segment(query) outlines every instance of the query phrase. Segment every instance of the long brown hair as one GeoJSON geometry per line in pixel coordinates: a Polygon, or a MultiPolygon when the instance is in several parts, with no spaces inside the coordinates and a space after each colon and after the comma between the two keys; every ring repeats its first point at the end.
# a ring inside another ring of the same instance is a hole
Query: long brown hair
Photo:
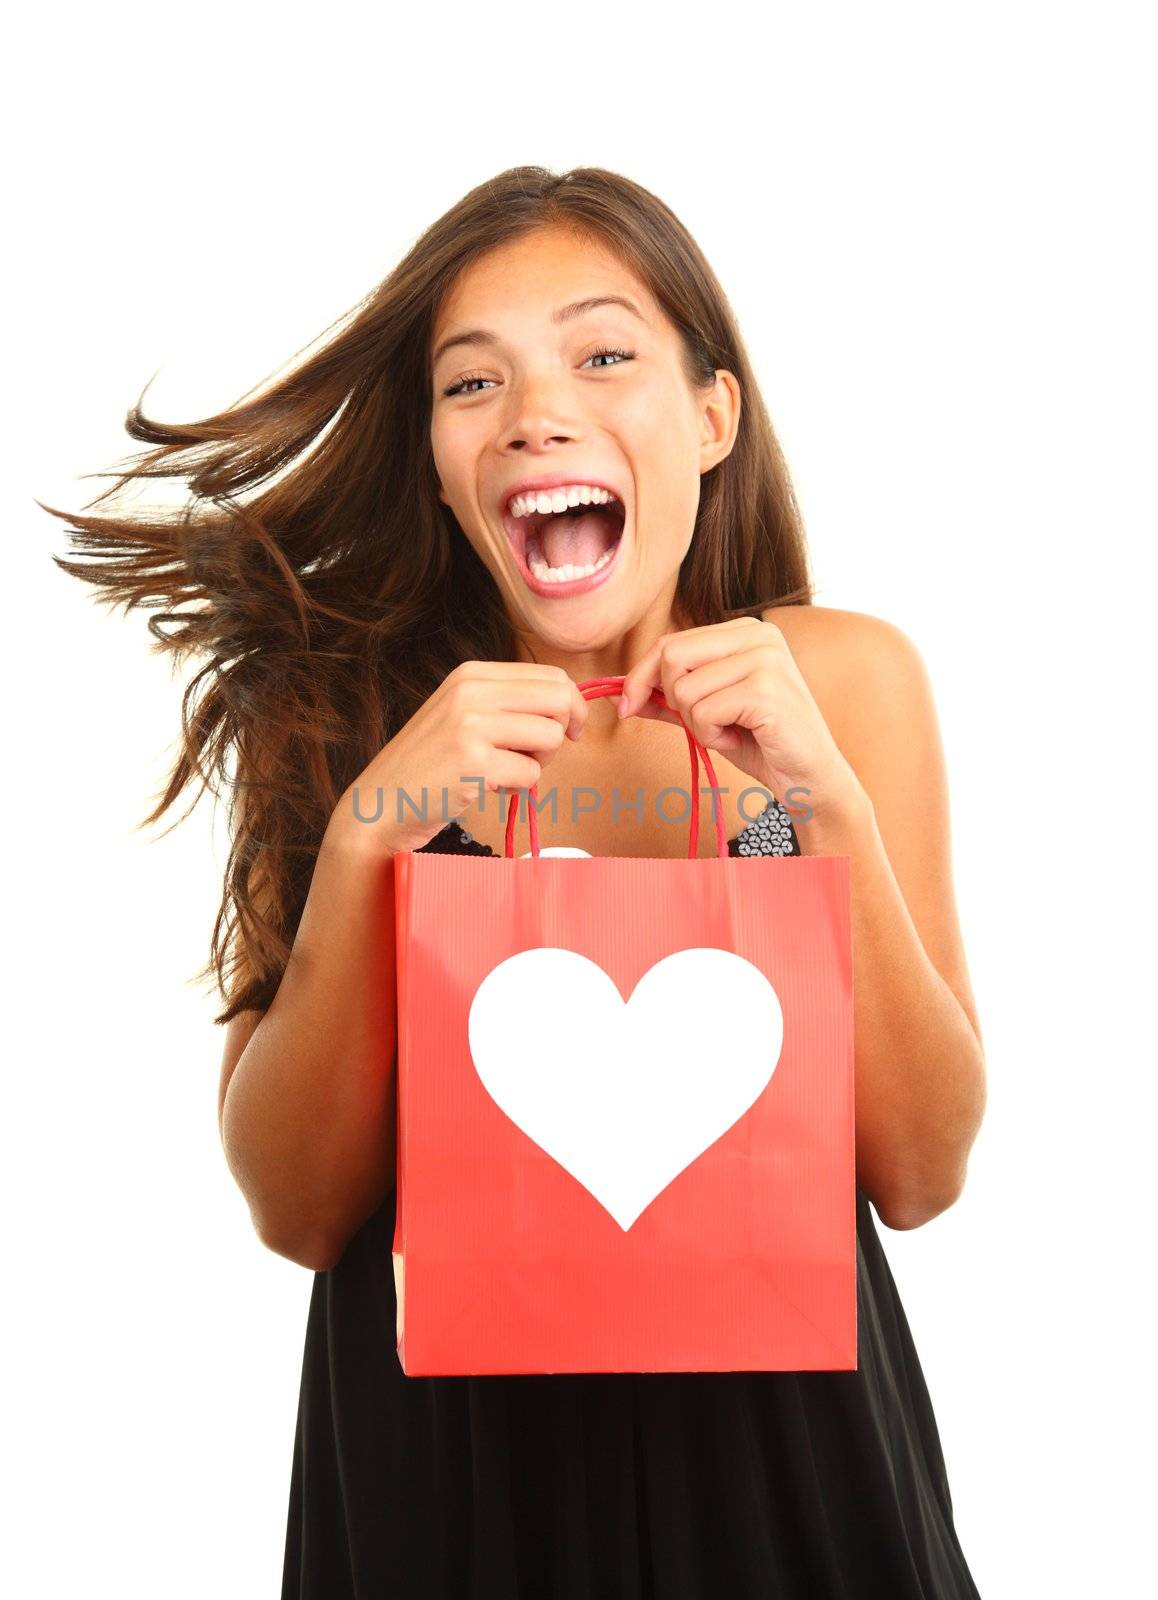
{"type": "Polygon", "coordinates": [[[537,228],[555,224],[598,239],[643,280],[681,335],[689,384],[710,384],[718,367],[734,372],[743,395],[738,435],[730,454],[703,477],[694,536],[678,577],[677,604],[695,626],[813,600],[803,530],[787,471],[727,298],[700,250],[673,212],[647,189],[612,171],[586,166],[562,173],[520,165],[477,186],[425,231],[386,280],[324,333],[322,347],[214,416],[189,424],[151,421],[137,403],[126,416],[126,432],[149,446],[90,506],[148,479],[188,480],[189,499],[181,510],[77,514],[41,507],[64,521],[81,560],[52,559],[66,572],[96,586],[104,603],[157,610],[147,624],[159,650],[204,661],[183,692],[181,750],[157,804],[139,827],[157,821],[195,778],[218,797],[228,787],[231,849],[202,981],[214,975],[227,1005],[215,1022],[270,1004],[286,966],[326,824],[343,792],[461,660],[516,660],[513,630],[493,580],[439,495],[431,448],[430,335],[440,303],[463,270],[490,249],[537,228]]]}

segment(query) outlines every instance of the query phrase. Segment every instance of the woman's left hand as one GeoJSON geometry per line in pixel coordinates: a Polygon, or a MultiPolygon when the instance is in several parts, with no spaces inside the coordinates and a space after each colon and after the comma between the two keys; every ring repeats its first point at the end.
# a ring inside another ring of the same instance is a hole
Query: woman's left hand
{"type": "Polygon", "coordinates": [[[854,772],[838,747],[780,629],[772,622],[746,617],[663,635],[626,675],[618,700],[620,713],[684,724],[704,747],[717,751],[780,799],[792,788],[804,790],[813,813],[834,811],[865,794],[854,772]],[[667,708],[649,697],[654,687],[662,691],[667,708]]]}

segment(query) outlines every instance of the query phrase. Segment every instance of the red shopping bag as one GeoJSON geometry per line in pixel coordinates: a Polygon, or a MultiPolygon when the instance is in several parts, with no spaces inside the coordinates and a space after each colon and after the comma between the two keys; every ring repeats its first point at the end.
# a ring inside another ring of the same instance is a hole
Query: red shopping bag
{"type": "MultiPolygon", "coordinates": [[[[503,859],[404,852],[395,857],[398,1048],[398,1153],[394,1253],[398,1357],[406,1375],[846,1369],[857,1366],[852,965],[849,857],[729,857],[722,817],[716,807],[717,856],[697,859],[699,760],[715,786],[710,755],[687,730],[692,776],[689,859],[549,858],[538,851],[535,806],[530,806],[531,857],[512,856],[517,795],[511,795],[503,859]]],[[[622,677],[579,685],[586,698],[618,692],[622,677]]]]}

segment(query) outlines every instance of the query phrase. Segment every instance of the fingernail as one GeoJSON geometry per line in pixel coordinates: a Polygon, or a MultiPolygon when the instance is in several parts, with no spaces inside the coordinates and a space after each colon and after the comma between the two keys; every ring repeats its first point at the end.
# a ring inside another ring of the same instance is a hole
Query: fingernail
{"type": "Polygon", "coordinates": [[[618,696],[617,713],[620,718],[624,717],[628,711],[628,701],[625,695],[621,694],[618,696]]]}

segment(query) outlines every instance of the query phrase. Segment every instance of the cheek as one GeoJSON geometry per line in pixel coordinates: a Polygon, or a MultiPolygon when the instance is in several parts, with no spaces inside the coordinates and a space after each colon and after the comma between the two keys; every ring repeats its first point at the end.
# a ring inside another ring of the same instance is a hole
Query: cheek
{"type": "Polygon", "coordinates": [[[456,461],[461,452],[456,449],[452,431],[434,422],[431,427],[430,434],[431,453],[440,481],[447,485],[454,480],[456,461]]]}
{"type": "Polygon", "coordinates": [[[471,510],[475,493],[470,465],[471,457],[452,430],[432,427],[430,437],[432,461],[437,481],[441,487],[439,497],[442,503],[452,510],[465,531],[471,519],[471,510]]]}
{"type": "Polygon", "coordinates": [[[698,480],[698,442],[695,419],[668,383],[658,383],[637,389],[627,401],[617,405],[612,424],[636,460],[636,469],[642,476],[651,478],[654,490],[656,474],[665,481],[689,482],[694,485],[698,480]]]}
{"type": "Polygon", "coordinates": [[[675,412],[668,395],[666,407],[660,404],[639,415],[638,424],[631,432],[630,443],[636,480],[636,495],[648,548],[682,557],[691,541],[700,499],[697,447],[695,437],[689,434],[683,416],[675,412]]]}

